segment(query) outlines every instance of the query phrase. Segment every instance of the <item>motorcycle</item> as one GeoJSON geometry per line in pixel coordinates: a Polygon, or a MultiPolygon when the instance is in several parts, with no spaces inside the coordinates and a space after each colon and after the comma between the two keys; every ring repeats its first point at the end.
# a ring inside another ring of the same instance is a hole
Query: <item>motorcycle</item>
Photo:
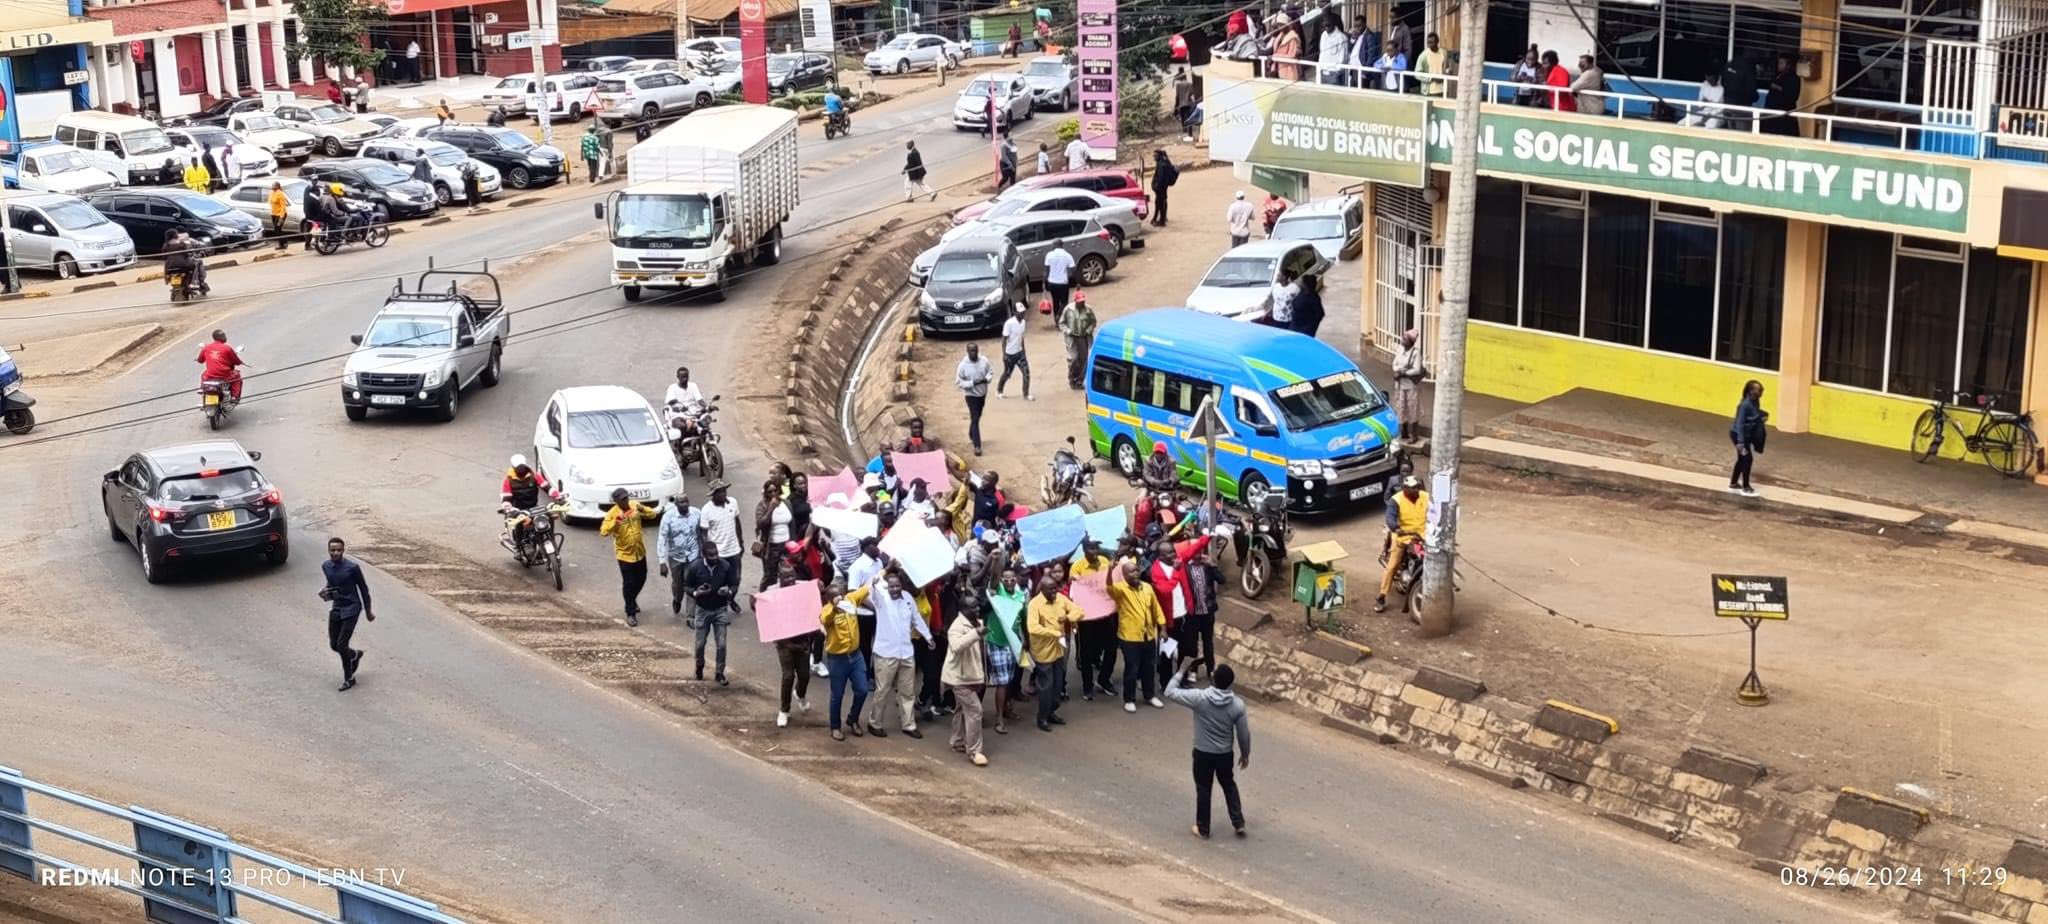
{"type": "Polygon", "coordinates": [[[323,255],[330,255],[336,252],[346,243],[364,243],[373,248],[381,247],[389,240],[391,233],[389,222],[381,208],[347,202],[342,207],[347,214],[339,229],[316,223],[312,228],[314,249],[323,255]]]}
{"type": "Polygon", "coordinates": [[[1258,599],[1269,585],[1275,570],[1286,561],[1293,530],[1287,519],[1285,494],[1278,492],[1267,492],[1258,508],[1249,511],[1234,533],[1233,542],[1241,571],[1239,587],[1247,599],[1258,599]]]}
{"type": "MultiPolygon", "coordinates": [[[[1400,566],[1396,572],[1390,589],[1393,594],[1401,598],[1401,611],[1407,614],[1411,621],[1419,621],[1420,594],[1425,558],[1425,545],[1421,539],[1410,539],[1400,566]]],[[[1389,554],[1388,547],[1384,543],[1377,561],[1384,570],[1389,554]]]]}
{"type": "Polygon", "coordinates": [[[16,435],[27,435],[35,425],[35,416],[32,408],[36,402],[34,398],[22,390],[21,382],[23,377],[15,363],[5,349],[0,349],[0,423],[4,423],[6,429],[16,435]]]}
{"type": "Polygon", "coordinates": [[[824,128],[825,139],[830,140],[837,136],[847,136],[850,132],[850,114],[842,110],[841,112],[827,116],[824,128]]]}
{"type": "Polygon", "coordinates": [[[233,396],[230,383],[218,380],[203,380],[200,387],[202,413],[207,417],[210,429],[219,429],[227,414],[239,403],[233,396]]]}
{"type": "Polygon", "coordinates": [[[208,289],[198,282],[195,273],[181,269],[165,271],[164,277],[170,292],[170,299],[172,303],[193,301],[208,294],[208,289]]]}
{"type": "Polygon", "coordinates": [[[1070,503],[1077,503],[1085,510],[1092,509],[1091,490],[1095,472],[1093,465],[1081,460],[1077,454],[1075,437],[1069,436],[1066,440],[1066,448],[1056,449],[1048,465],[1048,472],[1041,476],[1041,496],[1047,510],[1070,503]]]}
{"type": "Polygon", "coordinates": [[[667,405],[670,446],[680,468],[697,465],[699,478],[721,478],[724,473],[724,462],[718,436],[713,430],[719,395],[714,395],[707,401],[687,403],[671,402],[667,405]]]}
{"type": "Polygon", "coordinates": [[[556,526],[569,509],[557,496],[553,501],[532,509],[520,510],[508,504],[501,506],[500,511],[506,518],[505,529],[500,538],[501,546],[513,554],[515,560],[524,568],[545,566],[551,574],[556,590],[562,591],[563,585],[561,552],[566,539],[556,526]]]}

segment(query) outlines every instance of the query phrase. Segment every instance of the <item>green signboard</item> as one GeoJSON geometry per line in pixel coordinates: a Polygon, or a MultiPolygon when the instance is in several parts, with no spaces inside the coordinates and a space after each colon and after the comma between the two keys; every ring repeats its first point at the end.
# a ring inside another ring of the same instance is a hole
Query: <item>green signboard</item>
{"type": "MultiPolygon", "coordinates": [[[[1868,155],[1841,144],[1774,145],[1739,132],[1687,131],[1638,120],[1592,120],[1522,115],[1489,107],[1482,117],[1479,136],[1481,173],[1539,182],[1563,182],[1635,192],[1652,198],[1687,198],[1710,204],[1725,203],[1958,234],[1966,232],[1971,168],[1935,159],[1909,161],[1868,155]]],[[[1429,158],[1432,164],[1449,165],[1454,134],[1453,110],[1444,105],[1434,110],[1429,130],[1429,158]]]]}
{"type": "Polygon", "coordinates": [[[1412,187],[1424,186],[1428,167],[1426,146],[1429,101],[1420,97],[1367,93],[1308,84],[1262,81],[1216,81],[1206,104],[1205,128],[1210,137],[1212,157],[1294,170],[1324,173],[1412,187]]]}
{"type": "Polygon", "coordinates": [[[1252,164],[1250,172],[1250,182],[1255,187],[1295,202],[1302,202],[1308,199],[1309,175],[1302,171],[1252,164]]]}

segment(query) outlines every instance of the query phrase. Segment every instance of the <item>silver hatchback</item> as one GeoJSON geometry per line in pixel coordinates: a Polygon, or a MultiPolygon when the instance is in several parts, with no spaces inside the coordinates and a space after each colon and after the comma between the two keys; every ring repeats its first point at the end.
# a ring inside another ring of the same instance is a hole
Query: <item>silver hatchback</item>
{"type": "Polygon", "coordinates": [[[964,225],[948,230],[937,245],[921,253],[912,261],[911,279],[912,285],[922,285],[939,253],[951,242],[969,237],[1002,236],[1014,245],[1023,261],[1029,285],[1042,287],[1046,278],[1046,258],[1057,247],[1064,248],[1074,261],[1071,283],[1085,287],[1100,285],[1119,261],[1116,239],[1091,215],[1074,212],[1027,212],[964,225]]]}

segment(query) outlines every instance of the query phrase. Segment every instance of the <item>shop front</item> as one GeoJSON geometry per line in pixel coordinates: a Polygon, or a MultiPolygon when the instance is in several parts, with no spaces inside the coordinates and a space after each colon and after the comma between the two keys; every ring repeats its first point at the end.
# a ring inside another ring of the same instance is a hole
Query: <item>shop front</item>
{"type": "MultiPolygon", "coordinates": [[[[414,83],[472,75],[508,76],[532,71],[531,49],[513,35],[530,34],[527,7],[524,1],[476,2],[469,0],[386,0],[391,16],[372,30],[371,43],[387,53],[378,77],[383,82],[414,83]],[[417,43],[418,57],[407,57],[408,46],[417,43]]],[[[543,0],[539,3],[546,65],[551,72],[561,68],[561,47],[554,37],[558,28],[556,0],[543,0]]]]}
{"type": "Polygon", "coordinates": [[[110,25],[84,18],[80,0],[24,0],[9,18],[13,28],[0,34],[0,136],[10,143],[48,135],[58,117],[75,110],[93,108],[88,67],[92,43],[111,37],[110,25]]]}

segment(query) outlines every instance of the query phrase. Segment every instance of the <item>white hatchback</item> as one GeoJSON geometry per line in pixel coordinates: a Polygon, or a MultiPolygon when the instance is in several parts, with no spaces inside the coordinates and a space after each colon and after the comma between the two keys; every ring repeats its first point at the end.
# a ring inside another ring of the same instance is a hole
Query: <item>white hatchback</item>
{"type": "Polygon", "coordinates": [[[683,479],[663,426],[652,405],[638,393],[620,386],[577,386],[554,392],[535,425],[533,459],[563,494],[574,518],[600,518],[612,505],[613,490],[623,488],[632,499],[653,505],[682,491],[683,479]]]}

